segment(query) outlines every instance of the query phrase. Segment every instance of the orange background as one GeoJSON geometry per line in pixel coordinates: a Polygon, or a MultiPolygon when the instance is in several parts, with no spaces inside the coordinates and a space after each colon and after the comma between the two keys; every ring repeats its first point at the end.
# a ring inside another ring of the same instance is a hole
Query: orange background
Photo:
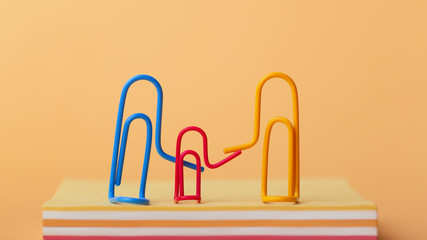
{"type": "MultiPolygon", "coordinates": [[[[57,1],[1,1],[0,6],[0,97],[2,105],[1,130],[1,161],[0,239],[42,239],[41,205],[52,196],[63,178],[109,178],[114,131],[120,92],[124,82],[135,74],[150,74],[162,83],[164,93],[163,146],[166,152],[173,154],[177,134],[184,126],[195,125],[203,128],[209,136],[210,157],[214,163],[223,157],[222,148],[248,142],[252,138],[255,88],[262,76],[273,71],[285,72],[294,79],[299,90],[301,135],[301,177],[338,176],[346,177],[359,193],[378,204],[380,239],[424,239],[427,208],[426,180],[427,98],[427,3],[413,1],[372,1],[198,1],[57,1]]],[[[258,144],[234,161],[217,170],[207,170],[203,178],[260,178],[262,134],[258,144]]],[[[261,129],[263,134],[268,119],[277,115],[291,117],[290,88],[278,80],[273,80],[264,87],[261,129]]],[[[145,138],[145,127],[142,121],[134,124],[129,140],[125,180],[138,179],[145,138]]],[[[137,83],[129,93],[126,115],[136,112],[146,113],[155,121],[155,88],[147,83],[137,83]]],[[[280,176],[285,165],[282,159],[286,157],[286,128],[278,124],[272,134],[271,159],[271,178],[280,176]]],[[[148,179],[173,179],[173,165],[163,160],[153,151],[148,179]]],[[[200,150],[200,136],[189,134],[183,145],[200,150]]]]}

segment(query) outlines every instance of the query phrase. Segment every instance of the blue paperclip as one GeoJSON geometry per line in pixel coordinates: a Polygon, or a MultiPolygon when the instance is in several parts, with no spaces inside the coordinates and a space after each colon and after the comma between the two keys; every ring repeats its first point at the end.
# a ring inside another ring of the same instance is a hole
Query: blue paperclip
{"type": "MultiPolygon", "coordinates": [[[[175,157],[165,153],[161,146],[161,127],[162,115],[163,93],[161,86],[156,79],[148,75],[137,75],[128,80],[123,87],[121,94],[117,119],[113,152],[109,186],[109,200],[114,203],[119,202],[142,204],[149,204],[149,200],[145,198],[145,192],[146,180],[151,149],[152,133],[152,126],[151,121],[147,115],[140,113],[136,113],[128,117],[124,125],[124,130],[121,144],[120,145],[120,154],[119,163],[117,160],[119,156],[119,146],[125,103],[128,90],[133,83],[140,80],[146,80],[152,83],[156,88],[158,94],[157,99],[156,127],[155,132],[155,141],[156,149],[160,156],[168,161],[175,162],[175,157]],[[147,127],[147,135],[146,148],[140,190],[140,198],[120,197],[115,197],[115,185],[120,186],[124,160],[124,156],[129,128],[132,121],[139,118],[145,120],[147,127]]],[[[184,161],[184,166],[196,170],[197,166],[191,162],[184,161]]],[[[203,167],[200,171],[204,171],[203,167]]]]}

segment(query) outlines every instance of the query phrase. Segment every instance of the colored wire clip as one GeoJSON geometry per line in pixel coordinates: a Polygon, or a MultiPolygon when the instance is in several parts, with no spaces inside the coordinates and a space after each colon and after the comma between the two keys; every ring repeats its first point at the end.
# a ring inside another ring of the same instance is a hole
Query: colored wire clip
{"type": "Polygon", "coordinates": [[[175,183],[175,189],[174,198],[175,204],[182,200],[195,200],[199,203],[201,200],[201,162],[200,157],[195,151],[191,150],[187,150],[181,153],[181,146],[182,138],[184,134],[190,131],[194,131],[198,132],[202,136],[203,142],[203,152],[205,165],[209,168],[213,169],[221,166],[233,159],[241,154],[241,151],[239,150],[228,156],[224,159],[214,164],[210,164],[208,157],[208,141],[206,133],[202,129],[194,126],[190,126],[183,129],[179,134],[177,139],[176,152],[176,156],[175,183]],[[184,195],[184,189],[183,158],[189,154],[193,155],[196,159],[197,170],[196,181],[196,195],[184,195]]]}
{"type": "MultiPolygon", "coordinates": [[[[146,115],[141,113],[136,113],[128,117],[124,125],[122,141],[120,145],[120,137],[127,92],[132,84],[140,80],[145,80],[151,83],[156,87],[157,93],[157,108],[156,119],[155,140],[156,150],[161,157],[171,162],[175,162],[175,158],[172,156],[165,153],[162,148],[161,143],[161,131],[163,96],[162,87],[156,79],[148,75],[137,75],[128,80],[125,84],[122,90],[120,100],[117,118],[114,142],[112,161],[109,185],[109,200],[113,203],[120,203],[149,204],[149,200],[145,198],[145,191],[149,160],[151,151],[152,133],[152,126],[150,118],[146,115]],[[147,127],[147,132],[146,147],[140,189],[139,198],[125,197],[115,197],[115,186],[119,186],[121,182],[128,132],[131,122],[136,119],[141,119],[145,120],[147,127]]],[[[194,164],[183,160],[183,166],[196,170],[197,166],[194,164]]],[[[204,171],[204,167],[197,170],[200,171],[204,171]]]]}
{"type": "Polygon", "coordinates": [[[279,78],[285,80],[290,86],[292,94],[293,106],[293,124],[287,119],[283,117],[276,117],[271,119],[267,125],[267,126],[264,138],[262,166],[262,176],[261,197],[263,202],[297,202],[300,195],[299,185],[300,187],[299,174],[300,170],[299,145],[299,125],[298,96],[296,86],[293,80],[288,75],[278,72],[273,72],[263,77],[256,88],[255,109],[254,134],[253,139],[248,143],[224,149],[224,153],[229,153],[250,148],[255,145],[259,138],[260,124],[261,96],[262,88],[267,81],[273,78],[279,78]],[[271,129],[276,122],[281,122],[287,125],[289,137],[289,155],[288,192],[288,196],[271,196],[267,195],[268,154],[269,144],[271,129]]]}

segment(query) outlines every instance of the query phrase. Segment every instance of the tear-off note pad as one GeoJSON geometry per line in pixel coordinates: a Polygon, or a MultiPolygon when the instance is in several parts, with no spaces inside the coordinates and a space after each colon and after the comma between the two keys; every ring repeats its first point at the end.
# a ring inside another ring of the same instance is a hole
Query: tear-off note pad
{"type": "MultiPolygon", "coordinates": [[[[106,193],[108,182],[88,180],[65,180],[53,198],[43,205],[43,231],[45,240],[99,240],[103,239],[116,240],[146,240],[188,239],[192,240],[235,239],[257,239],[276,240],[280,239],[311,240],[339,239],[346,240],[377,240],[377,212],[375,204],[364,199],[353,190],[344,179],[302,179],[300,203],[262,203],[259,194],[261,186],[259,180],[207,180],[203,182],[202,191],[204,196],[200,205],[193,201],[184,201],[178,204],[173,202],[174,186],[173,181],[151,181],[147,186],[147,195],[151,201],[150,205],[113,204],[109,202],[106,193]]],[[[268,180],[268,191],[274,194],[282,194],[287,192],[287,182],[278,180],[268,180]]],[[[125,183],[117,191],[117,195],[137,195],[138,183],[125,183]]],[[[192,183],[186,182],[185,191],[191,192],[195,189],[192,183]]]]}

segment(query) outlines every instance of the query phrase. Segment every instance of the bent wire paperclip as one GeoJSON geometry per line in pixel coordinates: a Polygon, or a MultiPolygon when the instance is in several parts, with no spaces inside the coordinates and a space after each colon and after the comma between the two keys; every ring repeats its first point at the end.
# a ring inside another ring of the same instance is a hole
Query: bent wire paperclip
{"type": "Polygon", "coordinates": [[[224,153],[229,153],[250,148],[255,145],[259,138],[260,122],[261,96],[262,89],[264,85],[269,79],[278,78],[285,80],[290,86],[292,94],[293,104],[293,124],[287,119],[283,117],[277,117],[273,118],[268,122],[264,138],[262,168],[262,174],[261,197],[263,202],[297,202],[300,196],[299,167],[300,169],[299,160],[300,162],[299,153],[299,121],[297,88],[294,82],[288,75],[278,72],[273,72],[263,77],[256,88],[255,111],[254,135],[252,140],[248,143],[224,149],[224,153]],[[271,196],[267,195],[268,156],[269,140],[272,127],[276,122],[281,122],[287,125],[289,137],[289,158],[288,187],[288,196],[271,196]]]}
{"type": "MultiPolygon", "coordinates": [[[[128,117],[124,125],[122,141],[119,145],[125,104],[127,93],[131,85],[137,81],[142,80],[148,81],[156,87],[157,93],[157,109],[156,118],[155,141],[156,150],[161,157],[171,162],[175,162],[175,157],[165,153],[162,148],[161,143],[161,127],[162,115],[163,93],[161,86],[156,79],[148,75],[137,75],[128,80],[125,84],[122,90],[120,100],[117,118],[114,143],[109,186],[109,198],[110,202],[115,203],[121,202],[126,203],[145,204],[149,204],[149,200],[145,198],[145,191],[147,174],[151,149],[152,133],[152,125],[148,116],[141,113],[136,113],[128,117]],[[130,125],[134,119],[141,119],[145,120],[147,127],[147,135],[146,146],[140,190],[139,198],[123,197],[115,197],[115,186],[119,186],[121,181],[127,138],[130,125]]],[[[192,169],[196,170],[197,165],[183,160],[183,165],[192,169]]],[[[202,167],[199,171],[205,171],[202,167]]]]}
{"type": "Polygon", "coordinates": [[[195,151],[191,150],[187,150],[181,153],[181,146],[182,138],[184,134],[190,131],[194,131],[198,132],[202,136],[203,142],[203,152],[205,165],[209,168],[213,169],[221,166],[233,159],[241,154],[241,149],[228,156],[224,159],[214,164],[210,164],[208,157],[208,141],[206,133],[202,129],[194,126],[190,126],[183,129],[179,134],[177,138],[176,152],[175,175],[175,187],[174,198],[175,204],[182,200],[195,200],[199,203],[201,200],[201,163],[200,156],[195,151]],[[183,165],[183,159],[187,154],[193,155],[196,159],[197,168],[196,183],[196,195],[184,195],[184,182],[183,165]]]}

